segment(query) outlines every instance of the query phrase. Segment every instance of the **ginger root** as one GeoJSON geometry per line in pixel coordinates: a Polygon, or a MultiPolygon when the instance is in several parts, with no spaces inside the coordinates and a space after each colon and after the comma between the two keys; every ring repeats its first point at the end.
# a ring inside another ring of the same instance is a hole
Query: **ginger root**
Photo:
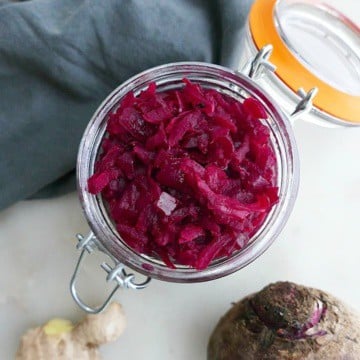
{"type": "Polygon", "coordinates": [[[53,319],[44,325],[39,327],[28,330],[22,337],[20,343],[16,356],[16,360],[68,360],[72,359],[81,360],[97,360],[101,359],[98,349],[100,345],[116,340],[123,332],[126,325],[125,315],[120,304],[116,303],[112,303],[103,313],[96,315],[87,315],[82,321],[74,326],[70,321],[62,319],[53,319]]]}

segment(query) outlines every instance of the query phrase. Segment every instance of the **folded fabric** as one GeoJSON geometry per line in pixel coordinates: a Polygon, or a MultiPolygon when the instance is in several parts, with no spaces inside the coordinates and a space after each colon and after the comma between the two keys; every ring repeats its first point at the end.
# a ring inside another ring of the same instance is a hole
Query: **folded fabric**
{"type": "Polygon", "coordinates": [[[240,35],[251,1],[247,0],[226,0],[220,1],[180,0],[33,0],[16,2],[0,1],[0,209],[16,201],[33,196],[48,196],[61,193],[65,189],[75,188],[73,173],[78,146],[83,132],[92,114],[107,94],[129,77],[145,69],[161,64],[178,61],[201,61],[218,63],[231,67],[236,67],[240,46],[240,35]]]}

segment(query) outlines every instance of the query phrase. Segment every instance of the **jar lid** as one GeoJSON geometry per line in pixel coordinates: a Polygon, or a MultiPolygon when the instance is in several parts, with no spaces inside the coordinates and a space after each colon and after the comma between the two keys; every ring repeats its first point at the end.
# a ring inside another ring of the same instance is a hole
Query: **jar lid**
{"type": "Polygon", "coordinates": [[[329,6],[316,1],[302,0],[256,0],[252,7],[249,18],[250,29],[255,45],[259,49],[268,44],[273,44],[273,52],[270,59],[276,66],[276,74],[280,80],[295,92],[300,88],[310,89],[316,86],[320,91],[313,101],[316,108],[326,115],[351,123],[360,125],[360,28],[345,16],[329,6]]]}

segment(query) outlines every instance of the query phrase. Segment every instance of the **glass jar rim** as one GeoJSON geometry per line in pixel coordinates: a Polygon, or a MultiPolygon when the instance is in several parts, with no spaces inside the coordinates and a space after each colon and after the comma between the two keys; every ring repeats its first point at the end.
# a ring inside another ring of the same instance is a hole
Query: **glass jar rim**
{"type": "Polygon", "coordinates": [[[161,280],[175,282],[197,282],[210,280],[224,276],[239,270],[253,261],[265,251],[273,243],[285,224],[292,210],[298,190],[299,174],[299,162],[296,145],[289,119],[266,92],[259,87],[252,79],[228,68],[213,64],[197,62],[179,62],[154,67],[136,75],[120,85],[106,98],[93,115],[84,133],[80,144],[77,163],[77,182],[80,201],[87,220],[91,229],[104,250],[111,256],[131,268],[145,275],[161,280]],[[95,161],[105,130],[106,117],[109,113],[129,91],[138,91],[145,88],[150,82],[154,81],[158,84],[166,85],[172,77],[180,80],[184,77],[200,79],[215,86],[224,86],[231,91],[239,95],[243,92],[258,99],[265,107],[269,115],[269,126],[276,130],[274,135],[280,149],[281,163],[281,182],[279,203],[273,209],[261,230],[254,235],[247,246],[225,259],[211,263],[205,270],[198,270],[191,268],[182,268],[170,269],[163,264],[133,250],[123,241],[111,223],[102,203],[101,197],[92,195],[87,190],[87,180],[92,174],[95,161]]]}

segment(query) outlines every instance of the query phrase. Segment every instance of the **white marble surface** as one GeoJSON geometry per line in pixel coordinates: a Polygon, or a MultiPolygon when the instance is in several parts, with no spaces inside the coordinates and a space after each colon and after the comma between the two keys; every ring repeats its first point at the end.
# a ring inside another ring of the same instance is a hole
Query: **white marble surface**
{"type": "MultiPolygon", "coordinates": [[[[360,239],[359,235],[360,193],[360,129],[327,129],[304,123],[297,123],[295,129],[301,160],[301,186],[296,206],[286,227],[277,241],[263,256],[246,268],[231,276],[209,283],[186,285],[179,285],[154,281],[149,288],[141,292],[122,292],[116,297],[124,306],[128,320],[128,326],[124,335],[116,342],[101,348],[105,359],[150,359],[194,360],[205,359],[207,339],[221,314],[229,308],[231,302],[259,289],[268,283],[279,280],[289,280],[321,288],[335,294],[360,311],[360,239]]],[[[0,360],[13,359],[18,343],[19,336],[29,327],[39,324],[54,316],[66,317],[75,320],[82,315],[71,299],[68,289],[69,281],[77,257],[74,234],[78,232],[88,232],[75,193],[64,197],[51,200],[22,202],[0,213],[0,241],[2,245],[0,256],[0,360]]],[[[88,285],[84,293],[95,302],[100,300],[107,290],[103,284],[103,274],[97,267],[95,261],[85,266],[83,281],[88,285]]],[[[333,4],[341,7],[357,21],[360,17],[360,6],[357,0],[332,0],[333,4]]]]}

